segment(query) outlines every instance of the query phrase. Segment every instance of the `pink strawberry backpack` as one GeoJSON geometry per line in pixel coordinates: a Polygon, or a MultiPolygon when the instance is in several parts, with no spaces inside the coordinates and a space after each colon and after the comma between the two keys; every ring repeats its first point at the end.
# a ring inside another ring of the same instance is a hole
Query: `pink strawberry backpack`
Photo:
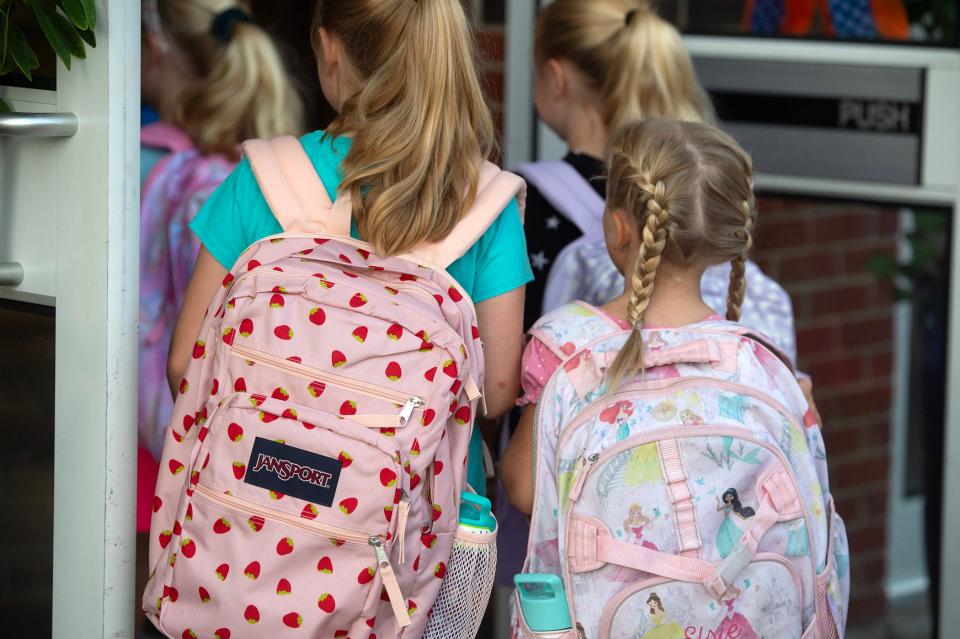
{"type": "Polygon", "coordinates": [[[440,587],[458,523],[459,495],[465,484],[467,450],[483,380],[483,357],[473,304],[444,268],[464,253],[523,188],[522,180],[485,163],[474,204],[448,238],[410,255],[380,258],[367,243],[349,238],[351,206],[344,194],[332,205],[297,139],[287,137],[243,145],[258,182],[285,233],[256,242],[241,256],[212,300],[178,396],[164,447],[151,531],[150,562],[152,574],[142,602],[151,621],[170,637],[270,637],[298,629],[304,637],[420,637],[440,587]]]}
{"type": "Polygon", "coordinates": [[[528,628],[517,605],[515,636],[601,639],[666,638],[726,639],[843,637],[849,589],[849,560],[844,526],[830,497],[824,446],[820,430],[787,364],[761,337],[747,334],[742,326],[720,320],[674,329],[644,329],[645,369],[608,394],[602,376],[629,334],[581,304],[569,304],[546,316],[531,331],[565,361],[545,386],[535,422],[536,492],[525,571],[560,575],[574,624],[570,631],[537,634],[528,628]]]}

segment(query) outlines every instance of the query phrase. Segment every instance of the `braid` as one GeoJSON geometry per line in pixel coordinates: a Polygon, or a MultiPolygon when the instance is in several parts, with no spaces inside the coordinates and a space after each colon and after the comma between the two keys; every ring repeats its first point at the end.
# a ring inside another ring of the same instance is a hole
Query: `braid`
{"type": "Polygon", "coordinates": [[[754,211],[749,201],[745,200],[742,204],[744,219],[743,233],[744,237],[743,251],[731,261],[731,268],[726,318],[731,321],[739,321],[741,308],[745,295],[746,289],[745,264],[747,255],[752,251],[753,241],[754,211]]]}
{"type": "Polygon", "coordinates": [[[628,372],[643,367],[643,344],[641,331],[645,312],[653,295],[656,273],[667,241],[669,213],[665,205],[665,183],[659,180],[655,183],[645,174],[636,184],[646,195],[646,218],[640,233],[642,241],[631,280],[631,293],[628,305],[628,319],[634,330],[609,370],[609,389],[614,389],[628,372]]]}

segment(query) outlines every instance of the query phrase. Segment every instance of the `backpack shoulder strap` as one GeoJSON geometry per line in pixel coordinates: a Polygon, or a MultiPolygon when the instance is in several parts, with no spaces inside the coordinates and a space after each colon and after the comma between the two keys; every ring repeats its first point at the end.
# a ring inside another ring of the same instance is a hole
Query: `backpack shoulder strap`
{"type": "Polygon", "coordinates": [[[140,135],[141,143],[148,146],[155,147],[168,150],[172,152],[179,152],[189,150],[195,148],[192,140],[184,131],[174,126],[164,122],[155,122],[141,128],[140,135]]]}
{"type": "Polygon", "coordinates": [[[577,226],[584,235],[602,232],[602,216],[604,208],[604,201],[578,171],[567,162],[560,160],[521,164],[517,168],[517,172],[535,186],[542,195],[553,207],[577,226]]]}
{"type": "Polygon", "coordinates": [[[500,169],[490,162],[485,162],[481,168],[476,196],[470,208],[453,230],[446,238],[438,242],[426,245],[412,253],[411,258],[420,258],[444,268],[465,254],[474,243],[486,232],[512,199],[517,198],[520,204],[522,218],[525,195],[525,183],[520,177],[500,169]]]}
{"type": "Polygon", "coordinates": [[[258,184],[269,206],[285,232],[318,234],[349,235],[350,221],[349,203],[335,207],[331,202],[326,190],[299,140],[292,136],[283,136],[272,140],[249,140],[243,144],[243,150],[250,163],[258,184]]]}

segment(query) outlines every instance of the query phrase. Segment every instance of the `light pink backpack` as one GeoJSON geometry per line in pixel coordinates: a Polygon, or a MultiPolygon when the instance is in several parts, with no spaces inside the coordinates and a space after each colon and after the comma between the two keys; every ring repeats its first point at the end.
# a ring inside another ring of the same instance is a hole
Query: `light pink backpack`
{"type": "Polygon", "coordinates": [[[787,363],[762,338],[733,323],[716,320],[674,329],[643,329],[645,370],[608,393],[603,378],[629,333],[583,304],[569,304],[541,319],[531,331],[564,362],[544,388],[535,425],[536,491],[525,572],[560,575],[574,625],[568,632],[535,633],[516,615],[515,634],[526,639],[622,639],[675,637],[679,639],[842,638],[849,591],[849,560],[845,529],[830,497],[824,445],[819,428],[787,363]]]}
{"type": "Polygon", "coordinates": [[[455,533],[469,441],[483,381],[483,357],[473,305],[461,287],[443,270],[475,242],[512,198],[522,193],[523,181],[488,164],[483,165],[475,203],[448,239],[409,255],[381,259],[368,244],[349,238],[351,206],[344,194],[333,205],[297,139],[290,137],[248,142],[244,148],[259,183],[285,233],[256,242],[240,257],[211,303],[179,394],[164,448],[151,532],[150,561],[153,572],[142,601],[148,617],[170,637],[282,637],[293,629],[308,637],[419,637],[442,582],[455,533]]]}

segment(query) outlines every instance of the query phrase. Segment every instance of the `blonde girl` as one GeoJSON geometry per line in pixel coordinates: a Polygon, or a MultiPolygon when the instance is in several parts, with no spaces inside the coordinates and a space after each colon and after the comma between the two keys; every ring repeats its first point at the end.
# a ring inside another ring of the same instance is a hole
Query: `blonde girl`
{"type": "MultiPolygon", "coordinates": [[[[460,0],[320,0],[315,6],[312,34],[321,89],[339,115],[328,130],[305,134],[300,141],[331,198],[348,192],[352,205],[352,234],[373,244],[381,255],[394,255],[445,237],[462,217],[475,196],[481,162],[490,156],[494,145],[493,123],[477,75],[473,34],[460,0]]],[[[449,267],[448,271],[476,302],[481,336],[486,344],[485,394],[489,416],[501,415],[512,406],[519,385],[524,285],[531,279],[518,204],[513,201],[468,252],[449,267]]],[[[210,296],[243,250],[254,241],[281,231],[256,182],[248,162],[244,159],[191,224],[203,244],[173,339],[168,375],[174,385],[181,378],[210,296]]],[[[484,489],[479,436],[475,430],[468,481],[480,492],[484,489]]]]}
{"type": "MultiPolygon", "coordinates": [[[[701,297],[700,280],[706,268],[724,263],[731,264],[725,318],[737,321],[746,290],[745,264],[751,250],[756,213],[750,158],[730,137],[708,124],[651,119],[631,124],[618,132],[611,143],[606,207],[603,222],[606,245],[617,268],[626,276],[622,294],[599,308],[581,302],[579,312],[590,312],[607,318],[610,332],[633,329],[630,336],[608,372],[609,387],[614,389],[622,378],[642,367],[643,338],[640,327],[679,327],[719,318],[701,297]]],[[[534,412],[546,378],[530,374],[534,369],[549,376],[561,363],[556,350],[532,337],[523,358],[524,413],[502,463],[503,480],[512,504],[529,514],[533,499],[532,454],[534,412]]],[[[553,460],[540,460],[538,467],[553,467],[553,460]]]]}

